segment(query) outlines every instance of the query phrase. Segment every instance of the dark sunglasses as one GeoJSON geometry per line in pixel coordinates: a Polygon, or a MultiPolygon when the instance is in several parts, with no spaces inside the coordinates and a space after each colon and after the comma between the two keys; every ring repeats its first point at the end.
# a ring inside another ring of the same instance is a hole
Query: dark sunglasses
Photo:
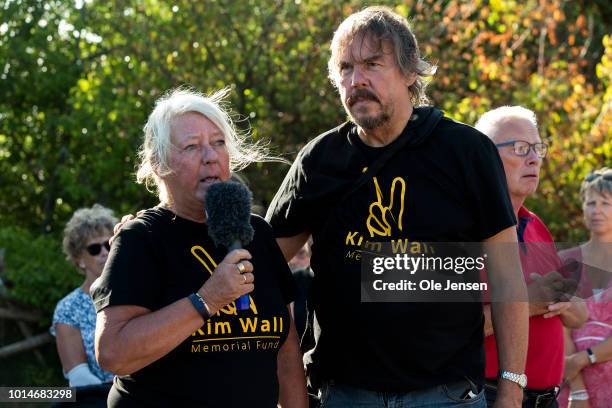
{"type": "Polygon", "coordinates": [[[546,157],[548,145],[545,143],[534,143],[532,144],[525,141],[506,141],[508,142],[499,143],[494,146],[500,147],[512,145],[514,150],[515,155],[523,157],[528,155],[530,150],[533,149],[533,150],[539,158],[544,158],[546,157]]]}
{"type": "Polygon", "coordinates": [[[601,177],[605,180],[612,181],[612,173],[604,173],[606,174],[598,173],[590,173],[585,177],[585,181],[588,182],[590,182],[600,177],[601,177]]]}
{"type": "Polygon", "coordinates": [[[110,245],[109,241],[106,241],[102,243],[95,243],[90,245],[86,247],[87,252],[92,256],[96,256],[100,254],[103,245],[105,247],[107,251],[110,251],[110,245]]]}

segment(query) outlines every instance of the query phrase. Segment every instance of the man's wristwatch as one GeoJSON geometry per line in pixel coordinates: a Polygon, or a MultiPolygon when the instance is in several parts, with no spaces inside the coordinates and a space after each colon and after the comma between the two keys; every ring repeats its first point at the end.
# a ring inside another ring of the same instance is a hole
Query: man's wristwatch
{"type": "Polygon", "coordinates": [[[522,388],[524,389],[526,387],[527,383],[527,376],[524,374],[519,374],[503,370],[499,370],[499,378],[501,379],[505,379],[513,382],[517,384],[522,388]]]}

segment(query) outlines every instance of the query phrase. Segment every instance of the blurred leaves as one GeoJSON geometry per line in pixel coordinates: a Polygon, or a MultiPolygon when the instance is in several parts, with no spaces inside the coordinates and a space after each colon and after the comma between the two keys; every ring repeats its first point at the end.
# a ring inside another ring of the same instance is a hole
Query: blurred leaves
{"type": "Polygon", "coordinates": [[[35,236],[31,233],[21,228],[15,227],[0,228],[0,247],[5,249],[5,256],[6,272],[2,277],[12,283],[11,295],[21,303],[47,313],[40,323],[41,327],[45,329],[50,325],[55,304],[68,293],[81,284],[84,278],[78,274],[76,268],[65,259],[62,253],[60,242],[52,236],[42,235],[35,236]]]}
{"type": "MultiPolygon", "coordinates": [[[[77,1],[0,0],[0,209],[0,226],[17,225],[35,233],[46,232],[58,238],[65,222],[75,209],[98,201],[122,214],[156,204],[156,199],[134,181],[136,154],[142,135],[142,127],[156,99],[172,87],[187,85],[208,93],[225,85],[233,88],[231,101],[242,128],[252,127],[253,137],[270,139],[272,148],[291,159],[309,139],[345,120],[336,92],[326,78],[329,42],[337,25],[350,13],[362,8],[366,2],[251,0],[213,0],[205,2],[148,0],[139,2],[112,0],[107,2],[77,1]]],[[[585,239],[577,194],[579,182],[588,171],[610,163],[612,49],[609,24],[612,8],[608,2],[514,1],[484,1],[418,0],[387,4],[409,17],[425,57],[439,66],[430,88],[431,100],[455,119],[472,124],[485,110],[505,104],[520,104],[537,111],[542,135],[552,143],[538,195],[528,203],[549,224],[557,240],[585,239]]],[[[267,205],[287,170],[286,165],[255,165],[244,172],[260,204],[267,205]]]]}

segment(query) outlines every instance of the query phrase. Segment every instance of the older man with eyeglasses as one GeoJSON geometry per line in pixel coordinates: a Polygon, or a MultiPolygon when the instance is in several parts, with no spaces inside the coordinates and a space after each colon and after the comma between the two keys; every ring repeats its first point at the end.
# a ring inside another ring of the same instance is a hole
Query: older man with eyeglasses
{"type": "MultiPolygon", "coordinates": [[[[575,282],[562,274],[570,271],[567,265],[563,265],[557,255],[551,234],[541,220],[524,206],[525,199],[537,190],[540,170],[549,146],[540,139],[535,113],[521,106],[504,106],[485,113],[476,124],[476,128],[491,138],[497,147],[503,163],[514,212],[518,221],[517,236],[521,246],[521,261],[530,296],[529,311],[529,339],[526,369],[527,385],[524,394],[523,407],[557,407],[556,397],[562,379],[564,355],[563,344],[563,327],[575,328],[581,326],[587,318],[586,309],[583,303],[567,301],[572,296],[567,293],[575,289],[575,282]]],[[[486,395],[489,406],[495,402],[497,365],[496,341],[491,318],[490,305],[486,305],[485,309],[486,395]]]]}

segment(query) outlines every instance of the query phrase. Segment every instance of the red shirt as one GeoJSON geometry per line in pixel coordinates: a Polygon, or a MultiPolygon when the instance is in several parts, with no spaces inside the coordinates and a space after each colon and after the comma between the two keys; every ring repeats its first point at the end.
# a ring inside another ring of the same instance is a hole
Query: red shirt
{"type": "MultiPolygon", "coordinates": [[[[539,390],[557,386],[561,383],[564,366],[563,326],[559,316],[546,319],[540,315],[529,318],[529,334],[526,373],[528,379],[527,388],[539,390]]],[[[550,233],[544,224],[539,218],[522,206],[518,213],[519,222],[517,228],[517,232],[519,236],[519,249],[523,272],[527,283],[531,282],[528,276],[532,273],[544,275],[559,268],[562,264],[558,256],[550,233]]],[[[499,370],[495,335],[485,336],[486,365],[485,376],[488,380],[496,378],[499,370]]]]}

